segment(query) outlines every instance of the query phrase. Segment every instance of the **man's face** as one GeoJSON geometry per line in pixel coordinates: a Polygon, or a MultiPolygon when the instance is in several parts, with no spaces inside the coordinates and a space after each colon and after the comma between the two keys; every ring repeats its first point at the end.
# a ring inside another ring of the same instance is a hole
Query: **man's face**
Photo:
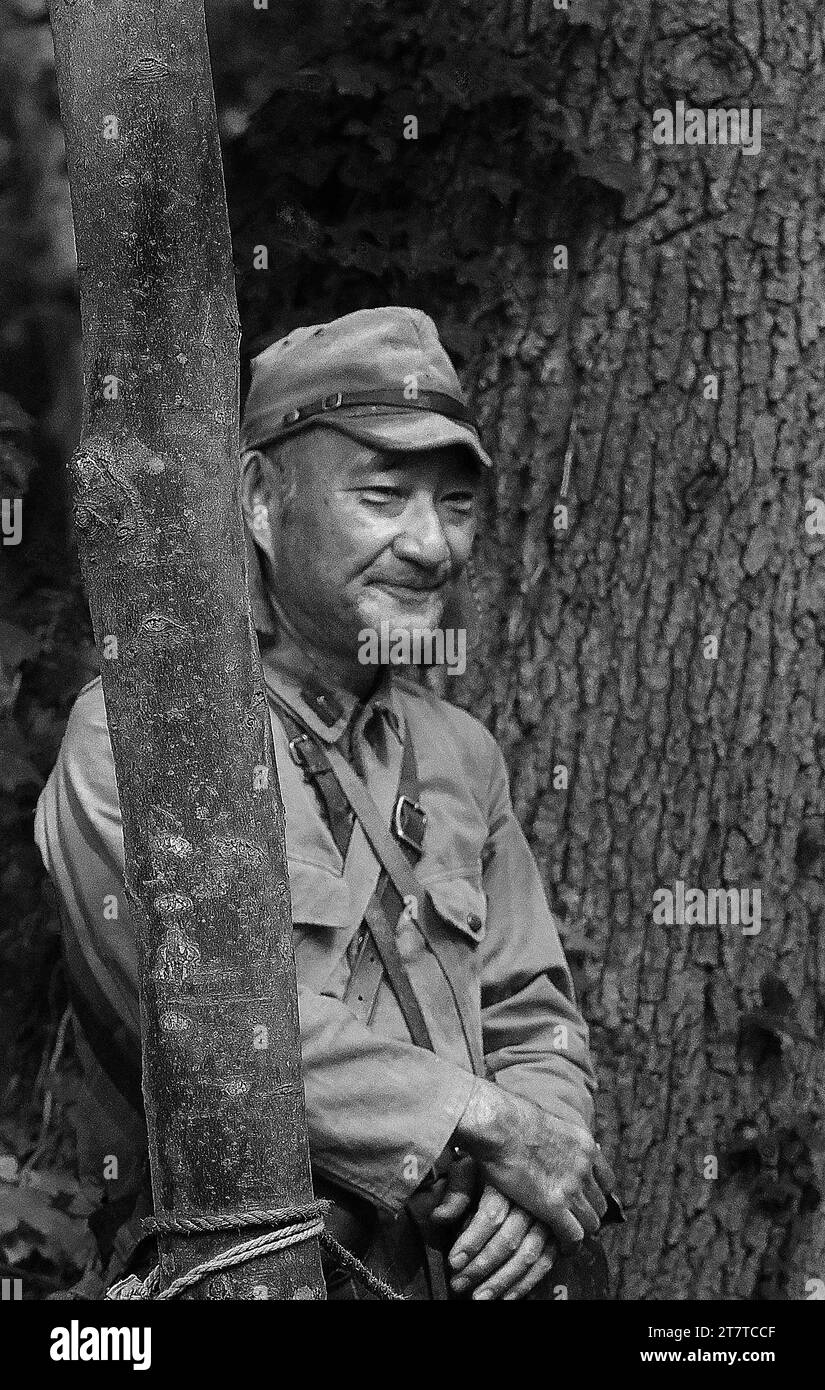
{"type": "Polygon", "coordinates": [[[326,428],[308,430],[295,464],[295,493],[285,505],[270,505],[270,550],[277,600],[300,635],[343,656],[354,656],[363,628],[379,631],[385,621],[394,631],[438,628],[451,588],[468,561],[476,526],[476,503],[481,471],[468,450],[455,446],[416,452],[379,452],[326,428]]]}

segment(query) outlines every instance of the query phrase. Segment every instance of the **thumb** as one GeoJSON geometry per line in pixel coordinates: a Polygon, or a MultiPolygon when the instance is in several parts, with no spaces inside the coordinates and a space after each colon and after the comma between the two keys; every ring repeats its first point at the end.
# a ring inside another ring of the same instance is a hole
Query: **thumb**
{"type": "Polygon", "coordinates": [[[454,1223],[464,1215],[470,1205],[476,1185],[476,1175],[474,1159],[465,1156],[452,1161],[447,1177],[447,1182],[444,1194],[438,1204],[431,1213],[431,1219],[447,1223],[454,1223]]]}

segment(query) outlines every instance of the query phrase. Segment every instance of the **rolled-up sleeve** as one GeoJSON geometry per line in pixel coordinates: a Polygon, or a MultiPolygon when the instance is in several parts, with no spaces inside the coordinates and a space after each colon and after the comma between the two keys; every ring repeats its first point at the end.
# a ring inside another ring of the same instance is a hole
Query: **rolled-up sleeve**
{"type": "Polygon", "coordinates": [[[482,975],[482,1026],[485,1060],[490,1076],[503,1087],[568,1120],[592,1126],[596,1081],[590,1056],[588,1029],[577,1006],[573,984],[554,918],[547,903],[538,868],[513,811],[504,759],[495,744],[489,796],[490,835],[483,859],[488,912],[482,975]]]}

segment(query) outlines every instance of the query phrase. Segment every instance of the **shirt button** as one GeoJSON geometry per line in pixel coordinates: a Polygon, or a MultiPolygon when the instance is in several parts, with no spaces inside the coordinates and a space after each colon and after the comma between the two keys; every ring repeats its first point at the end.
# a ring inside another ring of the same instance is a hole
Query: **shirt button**
{"type": "Polygon", "coordinates": [[[470,913],[467,917],[467,924],[471,931],[477,932],[481,929],[482,923],[480,916],[474,913],[470,913]]]}

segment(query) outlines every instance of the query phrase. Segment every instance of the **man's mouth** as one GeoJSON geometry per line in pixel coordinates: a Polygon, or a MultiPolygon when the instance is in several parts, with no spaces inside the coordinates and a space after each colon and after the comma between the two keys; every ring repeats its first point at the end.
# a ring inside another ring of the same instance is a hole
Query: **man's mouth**
{"type": "Polygon", "coordinates": [[[375,586],[402,600],[421,601],[427,597],[440,593],[444,587],[444,581],[426,584],[418,583],[407,583],[384,580],[374,580],[375,586]]]}

